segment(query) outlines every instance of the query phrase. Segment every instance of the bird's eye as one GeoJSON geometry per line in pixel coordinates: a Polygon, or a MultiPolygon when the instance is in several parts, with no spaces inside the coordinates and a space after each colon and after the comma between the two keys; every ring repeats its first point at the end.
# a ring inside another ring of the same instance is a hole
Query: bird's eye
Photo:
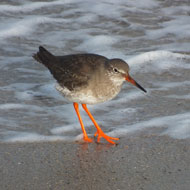
{"type": "Polygon", "coordinates": [[[115,68],[113,69],[115,73],[116,73],[120,72],[115,68]]]}

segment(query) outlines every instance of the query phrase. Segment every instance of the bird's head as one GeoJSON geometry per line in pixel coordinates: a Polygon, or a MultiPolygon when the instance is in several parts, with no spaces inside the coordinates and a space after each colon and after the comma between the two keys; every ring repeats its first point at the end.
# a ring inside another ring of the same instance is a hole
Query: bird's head
{"type": "Polygon", "coordinates": [[[116,85],[120,85],[125,81],[129,82],[134,85],[140,89],[145,92],[147,92],[144,88],[135,81],[129,74],[129,65],[124,61],[120,59],[110,59],[108,62],[109,74],[110,78],[116,85]]]}

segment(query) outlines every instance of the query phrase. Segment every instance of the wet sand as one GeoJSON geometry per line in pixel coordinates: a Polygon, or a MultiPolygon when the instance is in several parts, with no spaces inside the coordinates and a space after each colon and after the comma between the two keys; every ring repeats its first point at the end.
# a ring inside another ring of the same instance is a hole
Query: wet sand
{"type": "Polygon", "coordinates": [[[54,142],[44,143],[1,143],[0,146],[0,190],[34,190],[38,189],[43,190],[68,190],[72,189],[81,190],[97,189],[104,190],[120,190],[124,189],[131,190],[140,190],[138,189],[151,190],[153,189],[158,190],[189,190],[190,184],[190,139],[182,140],[173,139],[167,136],[160,136],[161,129],[150,129],[145,131],[129,135],[121,138],[117,146],[108,145],[107,143],[98,144],[94,143],[90,144],[54,142]]]}

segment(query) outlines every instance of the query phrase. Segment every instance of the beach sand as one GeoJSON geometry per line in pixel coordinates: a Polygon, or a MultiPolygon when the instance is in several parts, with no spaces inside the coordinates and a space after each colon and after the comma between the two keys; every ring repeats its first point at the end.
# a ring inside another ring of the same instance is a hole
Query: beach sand
{"type": "Polygon", "coordinates": [[[60,190],[87,190],[91,189],[102,190],[134,190],[182,190],[190,190],[190,139],[181,140],[173,139],[167,136],[160,136],[159,134],[164,129],[150,129],[137,133],[128,135],[121,138],[117,146],[113,146],[106,143],[99,144],[93,143],[89,144],[83,143],[67,143],[59,141],[55,142],[27,143],[0,143],[0,184],[1,190],[60,190]]]}

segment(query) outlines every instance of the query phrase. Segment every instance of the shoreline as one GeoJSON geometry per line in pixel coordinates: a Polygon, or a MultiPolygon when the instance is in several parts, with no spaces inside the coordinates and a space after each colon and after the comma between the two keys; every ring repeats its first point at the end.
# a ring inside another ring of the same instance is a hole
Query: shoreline
{"type": "Polygon", "coordinates": [[[82,143],[64,143],[60,141],[54,142],[26,143],[0,143],[0,157],[1,183],[0,181],[1,190],[9,189],[30,190],[38,189],[43,190],[54,189],[52,190],[71,189],[85,190],[90,189],[143,189],[148,190],[154,189],[158,190],[173,189],[188,190],[190,186],[190,139],[179,140],[171,138],[167,136],[159,136],[159,129],[150,129],[120,138],[119,145],[113,146],[106,143],[98,144],[94,143],[90,144],[82,143]]]}

